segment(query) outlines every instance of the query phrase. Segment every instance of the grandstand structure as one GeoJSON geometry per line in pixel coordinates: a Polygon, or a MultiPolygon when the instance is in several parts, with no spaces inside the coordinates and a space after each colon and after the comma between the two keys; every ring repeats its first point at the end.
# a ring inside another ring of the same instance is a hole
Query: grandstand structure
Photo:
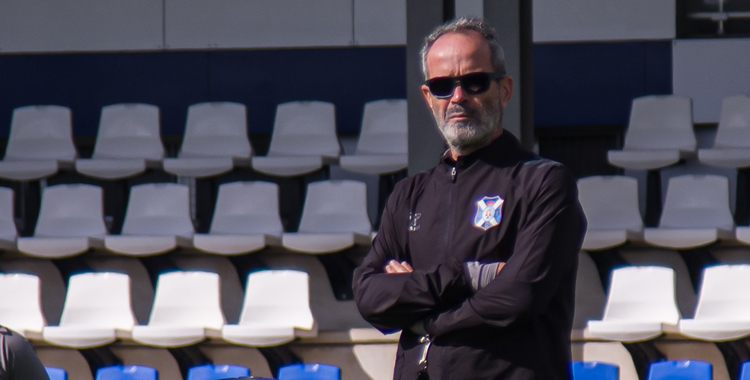
{"type": "Polygon", "coordinates": [[[589,223],[579,260],[571,367],[574,379],[750,379],[750,297],[750,74],[750,31],[746,3],[729,0],[636,0],[606,4],[588,1],[522,0],[346,0],[247,2],[194,0],[29,2],[0,4],[0,292],[0,324],[23,334],[33,344],[52,379],[214,379],[247,377],[382,380],[392,378],[398,335],[377,332],[361,318],[352,299],[351,274],[368,250],[386,198],[397,181],[433,165],[444,148],[421,96],[418,52],[422,39],[435,25],[457,16],[484,16],[497,27],[506,49],[508,71],[516,80],[515,96],[505,113],[505,128],[521,138],[523,145],[569,166],[578,180],[579,196],[589,223]]]}

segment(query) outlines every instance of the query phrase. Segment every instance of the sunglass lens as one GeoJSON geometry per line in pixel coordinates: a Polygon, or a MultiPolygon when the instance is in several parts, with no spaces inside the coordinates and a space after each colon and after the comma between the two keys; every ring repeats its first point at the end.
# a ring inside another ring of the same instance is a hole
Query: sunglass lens
{"type": "Polygon", "coordinates": [[[485,73],[475,73],[473,74],[468,74],[461,77],[461,81],[462,87],[468,94],[475,95],[483,93],[489,89],[490,82],[490,78],[489,74],[485,73]]]}
{"type": "Polygon", "coordinates": [[[432,94],[437,97],[449,97],[453,92],[455,82],[455,78],[436,78],[429,81],[428,86],[432,94]]]}

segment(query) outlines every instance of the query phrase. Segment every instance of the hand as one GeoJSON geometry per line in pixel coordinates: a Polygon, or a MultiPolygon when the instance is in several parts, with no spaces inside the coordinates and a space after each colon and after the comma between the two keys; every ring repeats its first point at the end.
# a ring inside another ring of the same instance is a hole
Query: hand
{"type": "Polygon", "coordinates": [[[499,274],[502,268],[503,268],[506,263],[504,262],[499,262],[499,265],[498,265],[496,274],[499,274]]]}
{"type": "Polygon", "coordinates": [[[395,260],[391,260],[385,268],[385,272],[389,274],[409,273],[413,272],[413,269],[408,262],[404,261],[399,263],[395,260]]]}

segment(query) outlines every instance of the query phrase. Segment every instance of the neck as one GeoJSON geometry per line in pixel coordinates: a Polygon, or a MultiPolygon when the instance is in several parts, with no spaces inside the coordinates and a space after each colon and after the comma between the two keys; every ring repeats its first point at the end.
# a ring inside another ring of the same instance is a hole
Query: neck
{"type": "Polygon", "coordinates": [[[450,148],[450,152],[452,160],[457,161],[460,156],[465,156],[474,152],[490,144],[496,139],[501,136],[503,132],[503,128],[499,128],[497,132],[495,133],[489,138],[480,142],[480,143],[468,146],[453,147],[452,145],[450,148]]]}

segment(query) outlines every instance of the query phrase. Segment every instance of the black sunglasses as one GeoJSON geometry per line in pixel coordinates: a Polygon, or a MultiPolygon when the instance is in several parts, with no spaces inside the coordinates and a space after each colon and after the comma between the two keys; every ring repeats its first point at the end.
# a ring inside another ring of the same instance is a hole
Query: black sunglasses
{"type": "Polygon", "coordinates": [[[491,84],[491,80],[500,79],[504,78],[505,74],[498,73],[476,72],[457,77],[439,77],[426,80],[425,84],[433,95],[438,98],[448,98],[452,96],[457,82],[459,82],[463,90],[470,95],[476,95],[481,94],[487,91],[491,84]]]}

